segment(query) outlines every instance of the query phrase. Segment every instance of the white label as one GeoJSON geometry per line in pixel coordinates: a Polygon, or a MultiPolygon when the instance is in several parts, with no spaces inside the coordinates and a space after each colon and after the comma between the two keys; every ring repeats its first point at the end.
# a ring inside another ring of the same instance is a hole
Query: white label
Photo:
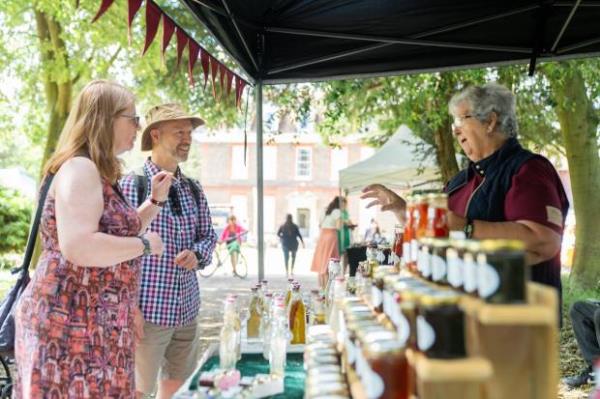
{"type": "Polygon", "coordinates": [[[381,305],[383,300],[381,291],[376,287],[372,285],[371,292],[371,300],[373,307],[377,307],[381,305]]]}
{"type": "Polygon", "coordinates": [[[365,371],[364,373],[365,368],[365,364],[366,362],[362,353],[361,347],[357,345],[356,350],[356,364],[355,369],[356,367],[356,372],[363,384],[365,384],[365,378],[364,380],[365,371]]]}
{"type": "Polygon", "coordinates": [[[446,275],[446,264],[445,260],[441,257],[437,255],[431,255],[431,261],[432,277],[433,281],[441,281],[446,275]]]}
{"type": "Polygon", "coordinates": [[[547,221],[561,227],[563,226],[563,217],[562,213],[558,208],[550,206],[546,206],[547,217],[547,221]]]}
{"type": "Polygon", "coordinates": [[[376,399],[382,396],[385,387],[384,383],[382,379],[378,374],[373,371],[367,363],[365,369],[365,382],[363,386],[365,387],[367,398],[372,399],[376,399]]]}
{"type": "Polygon", "coordinates": [[[402,345],[405,345],[410,335],[410,325],[408,320],[401,312],[397,312],[397,317],[396,315],[394,323],[396,326],[398,335],[398,339],[402,345]]]}
{"type": "Polygon", "coordinates": [[[411,246],[410,242],[403,242],[402,246],[403,248],[402,258],[405,264],[409,263],[411,260],[411,255],[410,257],[411,251],[411,246]]]}
{"type": "Polygon", "coordinates": [[[463,264],[462,260],[458,257],[448,257],[447,260],[448,275],[447,276],[448,281],[452,286],[456,288],[462,286],[463,282],[463,264]]]}
{"type": "Polygon", "coordinates": [[[483,262],[479,263],[478,272],[478,292],[480,297],[485,299],[491,296],[496,293],[500,285],[500,278],[496,270],[484,260],[483,262]]]}
{"type": "Polygon", "coordinates": [[[345,342],[345,346],[347,358],[349,364],[353,364],[356,360],[356,348],[354,344],[347,338],[346,338],[345,342]]]}
{"type": "Polygon", "coordinates": [[[377,253],[376,257],[377,261],[381,264],[383,264],[385,260],[385,254],[381,251],[377,253]]]}
{"type": "Polygon", "coordinates": [[[390,291],[388,290],[384,290],[383,293],[383,312],[389,317],[391,317],[392,308],[393,306],[392,301],[393,303],[393,297],[390,291]]]}
{"type": "Polygon", "coordinates": [[[429,323],[425,320],[423,316],[417,316],[417,340],[418,348],[422,351],[426,351],[432,347],[435,341],[435,333],[433,329],[429,323]]]}
{"type": "Polygon", "coordinates": [[[410,245],[410,249],[411,261],[416,262],[417,260],[419,250],[418,247],[418,242],[416,239],[412,239],[410,245]]]}
{"type": "Polygon", "coordinates": [[[427,249],[422,249],[419,253],[421,267],[420,270],[423,276],[428,278],[431,274],[431,264],[430,262],[431,258],[429,253],[427,249]]]}
{"type": "Polygon", "coordinates": [[[470,256],[465,256],[463,265],[464,267],[464,288],[467,293],[472,293],[476,291],[477,287],[477,278],[478,280],[477,271],[477,266],[472,257],[470,256]]]}

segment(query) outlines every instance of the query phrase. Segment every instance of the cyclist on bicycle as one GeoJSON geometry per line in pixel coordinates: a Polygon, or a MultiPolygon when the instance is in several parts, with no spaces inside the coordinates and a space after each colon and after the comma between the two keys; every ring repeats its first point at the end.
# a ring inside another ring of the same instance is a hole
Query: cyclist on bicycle
{"type": "Polygon", "coordinates": [[[234,274],[236,274],[236,267],[238,259],[238,255],[241,251],[242,235],[247,232],[243,227],[236,223],[236,218],[234,215],[230,215],[227,220],[228,224],[223,231],[219,239],[219,243],[226,243],[227,249],[230,255],[230,259],[234,274]]]}

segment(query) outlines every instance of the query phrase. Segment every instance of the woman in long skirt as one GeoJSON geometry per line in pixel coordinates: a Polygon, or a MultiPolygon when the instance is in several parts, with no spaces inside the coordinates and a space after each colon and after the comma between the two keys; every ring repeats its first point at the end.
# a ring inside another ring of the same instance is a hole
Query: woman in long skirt
{"type": "Polygon", "coordinates": [[[328,263],[331,258],[339,258],[338,239],[338,234],[337,230],[341,227],[341,215],[340,206],[342,199],[340,196],[334,198],[326,208],[325,216],[322,221],[320,235],[315,250],[312,263],[311,271],[318,272],[319,284],[322,289],[327,285],[328,273],[328,263]]]}

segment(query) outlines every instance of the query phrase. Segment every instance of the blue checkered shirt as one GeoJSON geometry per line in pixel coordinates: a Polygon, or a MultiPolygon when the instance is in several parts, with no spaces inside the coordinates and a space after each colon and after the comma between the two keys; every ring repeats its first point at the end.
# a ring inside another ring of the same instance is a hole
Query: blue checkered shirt
{"type": "MultiPolygon", "coordinates": [[[[192,191],[178,168],[174,176],[179,180],[172,183],[177,192],[181,210],[181,215],[174,214],[170,199],[149,226],[149,230],[159,233],[164,244],[164,251],[162,256],[151,255],[142,257],[142,267],[139,305],[146,321],[163,326],[171,327],[189,324],[197,317],[200,305],[200,295],[198,279],[195,271],[175,265],[174,259],[183,250],[197,251],[200,255],[199,266],[210,264],[217,238],[212,226],[207,200],[199,183],[195,180],[200,196],[200,205],[199,210],[192,191]]],[[[133,173],[123,177],[120,182],[123,193],[132,204],[138,204],[137,180],[133,173]]],[[[151,177],[162,170],[148,158],[143,168],[149,188],[151,177]]],[[[150,195],[149,189],[146,196],[150,195]]]]}

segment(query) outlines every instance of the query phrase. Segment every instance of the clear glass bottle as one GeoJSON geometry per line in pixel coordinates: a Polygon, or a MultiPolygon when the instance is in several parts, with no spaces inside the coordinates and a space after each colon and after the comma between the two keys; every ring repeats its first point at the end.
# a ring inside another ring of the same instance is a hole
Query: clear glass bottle
{"type": "Polygon", "coordinates": [[[291,340],[291,344],[304,344],[306,339],[306,308],[300,292],[300,284],[295,284],[293,287],[289,306],[288,317],[290,331],[292,336],[291,340]]]}
{"type": "Polygon", "coordinates": [[[286,291],[285,302],[286,307],[288,307],[290,302],[293,290],[295,284],[295,280],[291,278],[289,278],[288,281],[288,286],[286,291]]]}
{"type": "Polygon", "coordinates": [[[333,299],[333,291],[332,287],[336,277],[342,273],[341,265],[339,258],[331,258],[328,265],[328,279],[325,291],[326,298],[327,302],[327,306],[330,306],[333,299]]]}
{"type": "Polygon", "coordinates": [[[270,374],[283,377],[285,373],[286,360],[287,354],[287,347],[290,337],[285,309],[285,305],[284,300],[277,300],[274,304],[271,322],[268,357],[270,369],[270,374]]]}
{"type": "Polygon", "coordinates": [[[338,336],[340,332],[340,317],[342,317],[341,311],[342,309],[342,302],[346,294],[346,282],[344,276],[337,276],[334,283],[333,292],[333,299],[329,310],[328,317],[328,323],[336,335],[336,338],[340,339],[338,336]]]}
{"type": "Polygon", "coordinates": [[[235,300],[228,296],[224,304],[224,323],[220,333],[219,356],[220,364],[220,368],[225,369],[234,369],[237,361],[238,345],[238,336],[240,333],[239,324],[236,329],[236,320],[235,300]]]}
{"type": "Polygon", "coordinates": [[[260,329],[262,314],[262,307],[258,292],[258,288],[256,287],[251,288],[252,293],[249,304],[249,313],[247,325],[247,338],[258,338],[260,335],[260,329]]]}
{"type": "Polygon", "coordinates": [[[268,360],[269,343],[270,333],[271,309],[271,304],[272,294],[268,292],[265,296],[264,301],[260,327],[260,336],[263,342],[263,357],[268,360]]]}

